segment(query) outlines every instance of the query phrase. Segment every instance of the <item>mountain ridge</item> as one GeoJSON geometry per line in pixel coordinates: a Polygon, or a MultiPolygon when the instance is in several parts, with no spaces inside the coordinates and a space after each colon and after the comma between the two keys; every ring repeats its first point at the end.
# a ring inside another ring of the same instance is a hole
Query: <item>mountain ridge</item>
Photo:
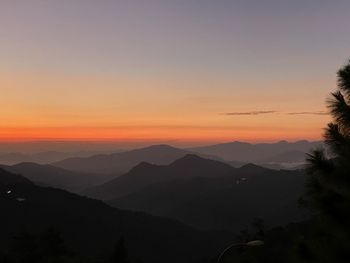
{"type": "MultiPolygon", "coordinates": [[[[314,141],[300,140],[295,142],[281,141],[274,143],[259,143],[255,144],[237,141],[191,148],[188,148],[189,151],[197,152],[203,154],[214,155],[219,157],[227,161],[236,161],[247,162],[262,163],[269,159],[281,154],[292,151],[298,151],[304,153],[308,152],[312,149],[324,144],[320,141],[314,141]]],[[[301,156],[296,156],[299,158],[301,156]]]]}
{"type": "Polygon", "coordinates": [[[227,164],[214,160],[202,158],[192,154],[189,154],[174,161],[168,165],[157,165],[144,162],[140,163],[125,174],[114,179],[99,186],[94,187],[83,192],[88,196],[104,200],[115,198],[119,195],[124,195],[136,190],[154,183],[176,179],[186,179],[201,176],[203,177],[224,175],[229,173],[236,168],[234,168],[227,164]]]}
{"type": "Polygon", "coordinates": [[[54,227],[59,230],[67,245],[72,248],[74,253],[88,257],[108,257],[115,243],[121,236],[125,238],[131,259],[136,260],[140,258],[146,262],[161,262],[179,263],[183,262],[190,263],[206,256],[210,257],[216,254],[219,249],[227,243],[227,237],[225,233],[202,232],[175,220],[153,216],[140,212],[134,212],[113,208],[100,201],[70,193],[66,191],[49,187],[39,187],[34,184],[18,182],[10,185],[11,192],[7,192],[8,186],[1,184],[2,172],[8,177],[18,178],[15,174],[0,169],[0,207],[6,211],[0,218],[0,254],[5,253],[14,234],[18,233],[21,229],[29,229],[31,233],[38,233],[50,227],[54,227]]]}
{"type": "Polygon", "coordinates": [[[112,173],[119,174],[127,172],[136,165],[143,161],[155,164],[162,165],[168,164],[190,153],[189,151],[177,148],[167,145],[162,144],[160,145],[150,145],[152,146],[112,154],[96,155],[86,158],[71,158],[60,161],[61,162],[52,163],[52,165],[58,167],[73,171],[101,173],[112,173]]]}
{"type": "Polygon", "coordinates": [[[167,181],[156,182],[115,198],[106,202],[114,207],[138,211],[143,211],[155,215],[164,216],[175,219],[202,230],[224,230],[236,232],[243,229],[257,217],[264,219],[268,227],[282,225],[290,222],[306,219],[307,213],[303,210],[299,209],[298,200],[304,190],[305,178],[303,171],[273,170],[249,164],[243,167],[233,170],[232,174],[221,175],[217,177],[193,177],[185,180],[180,178],[167,181]]]}
{"type": "Polygon", "coordinates": [[[109,176],[93,174],[76,172],[57,167],[47,164],[40,164],[29,162],[24,162],[13,165],[0,165],[0,167],[10,172],[20,174],[25,177],[34,182],[46,185],[47,186],[55,187],[75,192],[78,192],[88,187],[101,183],[106,180],[110,178],[109,176]]]}

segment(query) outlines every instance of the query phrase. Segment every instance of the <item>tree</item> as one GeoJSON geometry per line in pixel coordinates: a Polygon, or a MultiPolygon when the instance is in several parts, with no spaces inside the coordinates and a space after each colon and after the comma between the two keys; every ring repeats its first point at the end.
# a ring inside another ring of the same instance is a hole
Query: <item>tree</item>
{"type": "Polygon", "coordinates": [[[55,228],[51,227],[40,234],[39,239],[39,243],[40,253],[43,258],[44,263],[45,262],[56,263],[63,262],[65,256],[69,254],[64,244],[64,242],[60,234],[55,228]]]}
{"type": "Polygon", "coordinates": [[[13,261],[17,263],[36,263],[40,261],[41,260],[38,248],[37,240],[35,236],[25,230],[22,230],[22,231],[15,235],[12,241],[10,251],[13,256],[13,261]]]}
{"type": "Polygon", "coordinates": [[[302,199],[302,203],[311,209],[316,212],[318,229],[317,236],[309,246],[309,250],[318,251],[314,254],[319,254],[318,262],[345,262],[345,257],[350,258],[350,228],[349,224],[350,216],[350,60],[345,66],[338,71],[337,75],[338,79],[337,83],[338,87],[337,91],[331,93],[331,98],[327,100],[328,107],[333,120],[326,128],[324,136],[327,151],[323,149],[316,149],[308,155],[308,169],[307,167],[308,178],[305,195],[302,199]]]}
{"type": "MultiPolygon", "coordinates": [[[[308,177],[305,194],[301,199],[301,203],[315,212],[313,217],[304,222],[292,223],[287,226],[269,230],[265,235],[263,231],[265,244],[261,250],[241,254],[234,262],[255,263],[271,262],[296,263],[342,263],[349,262],[350,254],[350,61],[338,71],[338,90],[332,93],[330,98],[327,102],[333,121],[326,127],[324,136],[327,149],[317,149],[308,154],[308,166],[307,171],[308,177]]],[[[259,220],[256,224],[259,228],[259,220]]]]}
{"type": "Polygon", "coordinates": [[[116,244],[114,248],[113,255],[112,253],[111,263],[129,263],[127,250],[125,246],[125,242],[124,237],[121,237],[117,243],[116,244]]]}
{"type": "Polygon", "coordinates": [[[25,230],[20,231],[19,233],[15,235],[11,244],[9,253],[9,257],[13,261],[17,263],[56,263],[67,262],[67,260],[72,260],[74,259],[68,249],[64,246],[64,242],[59,232],[52,227],[50,227],[38,235],[31,234],[25,230]]]}

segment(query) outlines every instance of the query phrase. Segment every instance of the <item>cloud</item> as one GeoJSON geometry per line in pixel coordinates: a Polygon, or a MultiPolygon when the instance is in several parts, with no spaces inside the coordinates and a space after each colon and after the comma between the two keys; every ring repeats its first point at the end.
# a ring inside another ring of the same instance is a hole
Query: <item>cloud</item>
{"type": "Polygon", "coordinates": [[[222,115],[233,116],[253,116],[267,114],[275,114],[277,113],[287,115],[328,115],[329,113],[325,111],[310,111],[292,112],[282,112],[274,110],[266,110],[264,111],[256,111],[238,112],[234,112],[222,113],[222,115]]]}
{"type": "Polygon", "coordinates": [[[328,112],[322,111],[306,111],[304,112],[292,112],[286,113],[289,115],[328,115],[328,112]]]}
{"type": "Polygon", "coordinates": [[[235,116],[249,115],[253,115],[270,114],[276,113],[279,111],[269,110],[267,111],[257,111],[241,112],[234,112],[224,113],[224,115],[235,116]]]}

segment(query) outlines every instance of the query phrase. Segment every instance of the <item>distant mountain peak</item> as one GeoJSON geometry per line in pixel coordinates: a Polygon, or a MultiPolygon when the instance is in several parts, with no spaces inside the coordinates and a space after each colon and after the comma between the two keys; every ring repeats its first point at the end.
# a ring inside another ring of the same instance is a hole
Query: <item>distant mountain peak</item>
{"type": "Polygon", "coordinates": [[[140,162],[137,166],[136,164],[135,168],[138,167],[148,167],[153,166],[155,165],[148,162],[142,161],[144,162],[140,162]]]}
{"type": "Polygon", "coordinates": [[[128,172],[131,173],[135,173],[147,171],[151,169],[155,169],[153,168],[158,167],[158,165],[152,164],[148,162],[143,162],[145,161],[141,162],[134,167],[128,172]]]}
{"type": "Polygon", "coordinates": [[[170,149],[174,150],[172,149],[178,149],[170,145],[164,144],[156,144],[158,145],[153,145],[143,148],[146,149],[150,149],[165,150],[170,149]]]}
{"type": "Polygon", "coordinates": [[[186,163],[186,164],[190,163],[194,163],[206,161],[214,161],[212,160],[206,159],[199,156],[195,154],[186,154],[186,155],[181,158],[180,158],[176,160],[172,163],[173,165],[176,164],[186,163]]]}
{"type": "Polygon", "coordinates": [[[219,170],[223,169],[228,171],[232,169],[233,169],[232,166],[222,162],[210,159],[204,158],[201,157],[195,154],[188,154],[183,157],[171,163],[169,167],[178,168],[188,170],[202,170],[203,174],[208,173],[213,170],[219,170]]]}
{"type": "Polygon", "coordinates": [[[302,140],[294,142],[289,142],[285,140],[280,140],[282,141],[271,143],[256,143],[252,144],[241,142],[237,142],[225,143],[200,147],[189,149],[190,150],[197,153],[202,154],[218,156],[224,160],[231,161],[236,161],[248,163],[248,162],[259,163],[263,163],[265,159],[270,159],[274,157],[289,151],[294,150],[303,152],[307,152],[311,149],[317,147],[318,145],[322,145],[322,143],[316,141],[310,142],[306,140],[302,140]]]}
{"type": "MultiPolygon", "coordinates": [[[[227,145],[225,146],[234,145],[243,145],[247,146],[251,145],[251,143],[239,141],[234,141],[230,142],[222,143],[214,145],[214,146],[218,146],[227,145]]],[[[212,147],[210,146],[205,146],[208,147],[212,147]]]]}
{"type": "Polygon", "coordinates": [[[201,160],[205,159],[195,154],[187,154],[182,158],[181,159],[196,160],[201,160]]]}
{"type": "Polygon", "coordinates": [[[244,170],[255,170],[253,171],[258,170],[271,170],[267,168],[264,168],[264,167],[251,163],[247,163],[249,164],[246,164],[239,168],[239,169],[244,170]]]}
{"type": "Polygon", "coordinates": [[[111,174],[119,173],[118,174],[127,172],[141,162],[144,161],[160,165],[168,164],[188,153],[187,151],[164,144],[160,144],[126,151],[110,154],[89,156],[88,158],[70,158],[51,164],[54,166],[73,171],[92,173],[111,174]]]}
{"type": "Polygon", "coordinates": [[[7,170],[0,168],[0,184],[7,185],[19,183],[30,183],[31,185],[31,181],[24,177],[20,175],[9,172],[7,170]]]}
{"type": "Polygon", "coordinates": [[[20,162],[20,163],[13,165],[15,166],[30,167],[40,167],[41,165],[37,163],[31,162],[20,162]]]}
{"type": "Polygon", "coordinates": [[[248,163],[240,167],[243,168],[263,168],[253,163],[248,163]]]}

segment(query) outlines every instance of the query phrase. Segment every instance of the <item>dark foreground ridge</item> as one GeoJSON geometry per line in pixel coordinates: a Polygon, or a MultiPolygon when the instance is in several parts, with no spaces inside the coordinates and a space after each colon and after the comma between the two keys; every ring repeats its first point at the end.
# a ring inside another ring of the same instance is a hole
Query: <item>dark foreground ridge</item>
{"type": "Polygon", "coordinates": [[[85,258],[100,258],[104,259],[111,254],[114,246],[123,235],[132,260],[140,259],[144,262],[194,262],[199,259],[213,256],[225,242],[226,238],[217,234],[201,232],[176,221],[159,217],[151,216],[143,213],[126,211],[112,208],[102,202],[72,194],[63,190],[36,186],[23,177],[0,170],[0,206],[3,212],[0,218],[0,254],[9,251],[14,236],[23,230],[33,234],[44,232],[46,229],[55,228],[75,254],[85,258]]]}

